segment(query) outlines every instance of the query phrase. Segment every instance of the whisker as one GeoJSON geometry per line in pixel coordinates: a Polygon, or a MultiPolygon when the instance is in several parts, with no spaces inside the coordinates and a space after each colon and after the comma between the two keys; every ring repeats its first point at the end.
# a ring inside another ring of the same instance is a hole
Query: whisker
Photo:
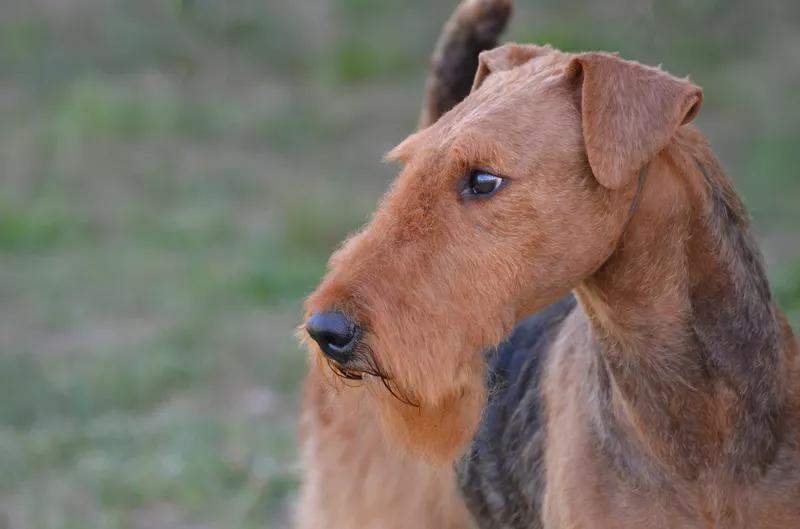
{"type": "Polygon", "coordinates": [[[363,381],[364,376],[370,376],[379,379],[388,392],[397,400],[409,406],[418,408],[419,404],[414,402],[398,388],[389,374],[382,370],[375,359],[375,356],[369,348],[362,351],[363,361],[358,367],[352,367],[344,366],[326,357],[326,362],[334,374],[344,380],[353,381],[363,381]]]}

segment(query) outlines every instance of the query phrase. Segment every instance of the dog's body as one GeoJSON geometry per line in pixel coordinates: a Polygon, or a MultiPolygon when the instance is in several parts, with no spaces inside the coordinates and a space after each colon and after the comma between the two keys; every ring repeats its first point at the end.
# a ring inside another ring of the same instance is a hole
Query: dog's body
{"type": "MultiPolygon", "coordinates": [[[[427,102],[420,122],[423,127],[389,154],[406,166],[369,225],[332,256],[328,275],[306,303],[312,362],[306,388],[301,431],[306,478],[298,511],[301,528],[404,527],[560,528],[678,528],[772,529],[800,527],[800,364],[795,337],[772,296],[744,208],[701,134],[687,125],[701,108],[702,90],[660,70],[599,53],[570,54],[544,47],[508,45],[481,53],[470,96],[443,115],[453,103],[427,102]],[[450,464],[456,462],[461,490],[471,516],[457,493],[450,464]],[[507,336],[511,338],[485,361],[482,354],[507,336]]],[[[453,19],[470,24],[508,1],[468,0],[453,19]]],[[[428,97],[460,90],[435,90],[428,97]]]]}
{"type": "MultiPolygon", "coordinates": [[[[573,378],[570,387],[584,389],[575,400],[580,404],[593,403],[592,388],[597,373],[584,358],[598,351],[580,340],[591,335],[589,320],[572,295],[521,322],[489,362],[489,404],[478,432],[457,466],[461,492],[480,528],[515,529],[575,527],[600,528],[757,528],[800,527],[800,506],[797,502],[800,464],[796,419],[790,419],[788,443],[768,455],[769,462],[753,460],[750,468],[702,469],[695,474],[678,478],[678,472],[663,473],[641,462],[637,468],[616,458],[633,456],[617,446],[618,453],[610,454],[592,425],[590,406],[576,416],[583,418],[565,426],[558,433],[548,432],[543,389],[544,371],[557,372],[562,378],[573,378]],[[562,496],[549,509],[543,509],[547,491],[553,495],[553,469],[572,481],[562,496]],[[591,491],[587,498],[570,492],[582,489],[591,491]],[[547,473],[547,457],[558,460],[547,473]],[[749,483],[745,470],[759,477],[749,483]],[[652,471],[654,476],[643,474],[644,469],[652,471]],[[541,519],[543,510],[549,516],[541,519]],[[571,497],[574,503],[563,501],[571,497]]],[[[783,331],[790,338],[792,333],[784,320],[783,331]]],[[[552,378],[550,384],[559,384],[563,379],[552,378]]],[[[739,446],[746,451],[746,440],[739,446]]]]}

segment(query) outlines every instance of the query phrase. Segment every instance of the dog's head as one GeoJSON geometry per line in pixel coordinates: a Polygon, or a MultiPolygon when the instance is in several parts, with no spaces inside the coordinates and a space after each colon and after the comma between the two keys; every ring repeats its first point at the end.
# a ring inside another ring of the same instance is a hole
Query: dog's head
{"type": "Polygon", "coordinates": [[[507,45],[482,53],[471,95],[433,125],[410,136],[387,156],[405,165],[368,225],[331,257],[328,274],[306,303],[306,331],[320,370],[362,381],[378,409],[387,434],[402,445],[436,463],[454,460],[475,432],[484,400],[482,350],[501,341],[519,320],[562,297],[597,270],[614,251],[626,223],[641,168],[668,144],[680,126],[694,119],[702,100],[701,89],[662,71],[602,53],[567,54],[547,47],[507,45]]]}

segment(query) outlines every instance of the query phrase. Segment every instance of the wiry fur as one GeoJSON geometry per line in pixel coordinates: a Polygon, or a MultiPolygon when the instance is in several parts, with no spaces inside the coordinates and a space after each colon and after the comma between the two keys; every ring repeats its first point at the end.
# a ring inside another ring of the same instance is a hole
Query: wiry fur
{"type": "Polygon", "coordinates": [[[364,328],[359,354],[338,372],[363,378],[355,382],[336,375],[315,346],[304,411],[305,527],[459,527],[471,523],[453,489],[449,464],[459,459],[460,483],[476,522],[487,528],[800,528],[800,363],[796,339],[772,296],[744,208],[702,136],[688,125],[703,104],[701,88],[663,71],[601,53],[570,54],[544,47],[509,44],[481,54],[471,94],[431,125],[406,139],[388,156],[405,166],[368,225],[332,256],[328,274],[306,303],[307,314],[338,309],[364,328]],[[458,194],[474,168],[508,178],[493,197],[467,200],[458,194]],[[487,371],[481,352],[499,343],[523,320],[534,327],[532,343],[503,346],[487,371]],[[384,482],[376,491],[356,486],[371,461],[384,482]],[[410,507],[419,523],[396,517],[410,507]],[[524,319],[560,299],[559,303],[530,320],[524,319]],[[392,452],[391,444],[402,446],[407,456],[392,452]]]}

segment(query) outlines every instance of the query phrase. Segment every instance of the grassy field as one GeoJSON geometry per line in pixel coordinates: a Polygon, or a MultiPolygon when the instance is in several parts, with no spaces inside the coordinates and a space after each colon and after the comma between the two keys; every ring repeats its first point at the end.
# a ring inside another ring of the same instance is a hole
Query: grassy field
{"type": "MultiPolygon", "coordinates": [[[[305,357],[293,340],[301,299],[317,283],[332,247],[365,220],[396,168],[380,164],[381,155],[414,128],[420,102],[427,57],[442,22],[456,3],[415,0],[4,0],[0,20],[0,386],[6,396],[0,404],[0,529],[283,528],[297,486],[294,419],[305,357]]],[[[568,49],[620,49],[625,57],[658,63],[705,86],[706,103],[697,124],[707,134],[750,207],[780,298],[796,325],[800,322],[800,81],[798,5],[788,0],[760,8],[744,1],[707,0],[691,2],[520,0],[509,38],[550,43],[568,49]]]]}

